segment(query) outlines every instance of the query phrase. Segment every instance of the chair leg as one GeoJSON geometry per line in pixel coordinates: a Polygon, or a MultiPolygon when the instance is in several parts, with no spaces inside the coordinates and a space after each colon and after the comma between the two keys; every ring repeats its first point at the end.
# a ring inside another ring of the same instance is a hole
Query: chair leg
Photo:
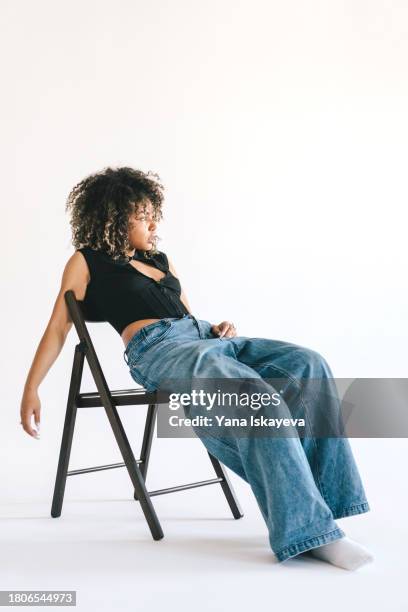
{"type": "Polygon", "coordinates": [[[212,455],[207,451],[217,476],[223,480],[220,482],[221,486],[231,510],[234,517],[236,519],[243,517],[243,513],[240,507],[239,503],[229,479],[226,471],[219,461],[212,455]]]}
{"type": "MultiPolygon", "coordinates": [[[[144,481],[146,481],[148,465],[150,456],[153,435],[157,412],[158,406],[157,404],[150,404],[148,408],[146,419],[143,439],[140,458],[143,462],[140,467],[140,470],[143,477],[144,481]]],[[[134,499],[138,501],[138,497],[136,491],[134,491],[134,499]]]]}
{"type": "MultiPolygon", "coordinates": [[[[149,494],[146,489],[143,477],[134,457],[132,452],[130,456],[122,452],[123,457],[135,490],[138,499],[140,503],[141,507],[149,526],[153,539],[158,540],[162,539],[164,535],[149,494]]],[[[125,441],[127,446],[130,446],[126,437],[125,441]]]]}
{"type": "Polygon", "coordinates": [[[75,348],[74,358],[69,391],[64,425],[55,484],[51,512],[53,518],[59,517],[61,514],[71,450],[77,410],[76,399],[80,389],[84,360],[84,354],[81,344],[77,344],[75,348]]]}
{"type": "Polygon", "coordinates": [[[116,408],[113,404],[109,396],[105,394],[103,387],[101,386],[103,395],[102,397],[106,413],[110,422],[115,437],[134,488],[138,497],[139,502],[149,527],[154,540],[161,540],[164,536],[161,526],[150,497],[149,493],[146,489],[144,479],[135,458],[116,408]]]}

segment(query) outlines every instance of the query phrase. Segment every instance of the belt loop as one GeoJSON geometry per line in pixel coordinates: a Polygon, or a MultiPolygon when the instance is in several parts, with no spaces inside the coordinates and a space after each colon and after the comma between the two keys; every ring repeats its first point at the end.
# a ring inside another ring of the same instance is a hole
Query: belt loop
{"type": "Polygon", "coordinates": [[[191,315],[192,319],[193,319],[196,326],[198,330],[200,339],[203,339],[204,336],[202,335],[200,326],[195,316],[193,315],[191,315]]]}

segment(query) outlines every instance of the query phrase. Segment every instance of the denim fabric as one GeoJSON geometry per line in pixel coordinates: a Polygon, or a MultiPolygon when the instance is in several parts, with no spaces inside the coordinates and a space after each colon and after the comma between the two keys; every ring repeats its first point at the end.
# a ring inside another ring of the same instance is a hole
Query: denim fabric
{"type": "MultiPolygon", "coordinates": [[[[212,436],[205,428],[194,427],[195,432],[209,452],[242,478],[250,485],[268,529],[270,545],[278,561],[282,562],[305,551],[344,537],[346,533],[336,524],[335,519],[368,512],[370,509],[349,441],[346,437],[288,437],[280,438],[236,437],[225,440],[212,436]]],[[[188,314],[178,318],[165,318],[141,328],[131,339],[123,354],[132,378],[150,392],[158,389],[162,380],[193,377],[212,378],[257,378],[260,386],[267,383],[262,379],[287,377],[292,389],[284,406],[290,419],[295,406],[298,414],[300,405],[305,415],[316,408],[317,398],[299,390],[298,379],[312,377],[321,379],[327,390],[324,401],[330,403],[325,408],[334,412],[339,410],[337,391],[329,365],[318,352],[289,342],[263,338],[238,336],[233,338],[218,338],[211,333],[211,323],[188,314]]]]}

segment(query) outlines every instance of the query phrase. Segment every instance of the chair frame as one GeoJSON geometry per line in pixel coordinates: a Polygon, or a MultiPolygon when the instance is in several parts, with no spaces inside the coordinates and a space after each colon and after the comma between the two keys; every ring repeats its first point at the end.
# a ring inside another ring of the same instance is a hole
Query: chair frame
{"type": "Polygon", "coordinates": [[[83,302],[77,300],[73,291],[69,290],[64,293],[65,300],[80,341],[75,347],[65,418],[51,510],[51,517],[56,518],[61,515],[67,477],[81,474],[122,467],[126,467],[134,488],[134,499],[139,501],[154,540],[161,540],[164,536],[163,531],[151,500],[153,496],[214,484],[220,484],[234,518],[239,519],[243,514],[225,469],[219,461],[207,451],[217,478],[151,491],[147,491],[145,484],[151,450],[152,441],[158,408],[161,402],[158,393],[146,391],[143,387],[124,390],[110,390],[108,386],[85,321],[102,321],[86,313],[83,302]],[[103,407],[110,423],[124,462],[72,470],[68,470],[77,411],[78,408],[90,408],[103,407]],[[135,459],[116,407],[126,405],[148,405],[140,458],[135,459]],[[84,393],[80,391],[85,357],[96,385],[97,391],[84,393]]]}

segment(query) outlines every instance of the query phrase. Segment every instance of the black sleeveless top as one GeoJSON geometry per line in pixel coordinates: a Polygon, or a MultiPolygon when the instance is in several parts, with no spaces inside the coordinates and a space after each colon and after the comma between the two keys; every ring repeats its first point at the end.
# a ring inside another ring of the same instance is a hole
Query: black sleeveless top
{"type": "Polygon", "coordinates": [[[159,282],[137,270],[130,264],[128,259],[115,260],[109,256],[107,252],[86,247],[77,250],[82,253],[86,260],[89,268],[90,278],[84,299],[80,304],[84,314],[85,319],[92,321],[108,321],[120,335],[125,327],[132,322],[143,319],[171,317],[180,317],[189,312],[180,300],[181,288],[179,280],[170,272],[167,256],[162,252],[146,257],[144,252],[136,249],[132,259],[136,259],[158,268],[166,274],[159,282]]]}

